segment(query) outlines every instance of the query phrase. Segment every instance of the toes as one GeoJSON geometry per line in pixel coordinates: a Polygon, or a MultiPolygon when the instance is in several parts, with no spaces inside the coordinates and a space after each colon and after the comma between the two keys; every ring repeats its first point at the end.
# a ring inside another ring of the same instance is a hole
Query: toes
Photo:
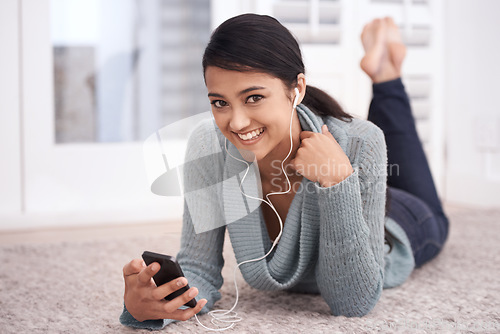
{"type": "Polygon", "coordinates": [[[397,29],[397,26],[394,21],[392,17],[387,17],[386,20],[387,24],[391,27],[396,27],[397,29]]]}
{"type": "Polygon", "coordinates": [[[366,34],[368,34],[373,28],[373,21],[370,22],[364,25],[361,35],[361,37],[366,36],[366,34]]]}

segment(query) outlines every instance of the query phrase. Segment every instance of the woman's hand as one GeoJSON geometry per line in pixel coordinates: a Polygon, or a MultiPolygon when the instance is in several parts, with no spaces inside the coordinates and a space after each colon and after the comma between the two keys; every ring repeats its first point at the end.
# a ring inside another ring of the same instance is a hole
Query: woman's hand
{"type": "Polygon", "coordinates": [[[145,263],[140,259],[135,259],[124,266],[123,271],[125,286],[124,300],[127,310],[136,320],[141,321],[159,319],[164,319],[187,320],[200,311],[207,302],[206,298],[198,301],[196,307],[183,310],[178,309],[183,305],[193,298],[198,294],[198,288],[192,287],[186,292],[170,301],[163,299],[168,295],[184,286],[188,284],[186,277],[181,277],[157,287],[152,278],[160,269],[159,263],[153,263],[146,267],[145,263]]]}
{"type": "Polygon", "coordinates": [[[300,135],[301,143],[296,153],[295,158],[289,163],[296,171],[311,181],[318,182],[323,187],[330,187],[339,183],[353,173],[353,169],[348,158],[340,146],[329,131],[325,124],[322,128],[322,133],[318,133],[307,131],[302,131],[300,135]]]}

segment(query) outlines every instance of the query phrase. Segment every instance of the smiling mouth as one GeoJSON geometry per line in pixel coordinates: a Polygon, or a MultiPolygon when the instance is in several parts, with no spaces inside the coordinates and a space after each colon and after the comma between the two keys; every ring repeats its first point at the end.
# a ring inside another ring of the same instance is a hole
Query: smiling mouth
{"type": "Polygon", "coordinates": [[[248,141],[256,139],[261,136],[264,131],[264,127],[263,127],[256,130],[243,134],[237,133],[238,137],[242,140],[244,141],[248,141]]]}

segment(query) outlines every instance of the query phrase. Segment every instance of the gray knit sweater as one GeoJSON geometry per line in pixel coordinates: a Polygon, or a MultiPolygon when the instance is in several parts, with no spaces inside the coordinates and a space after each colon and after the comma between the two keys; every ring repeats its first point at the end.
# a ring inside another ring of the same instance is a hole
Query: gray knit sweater
{"type": "MultiPolygon", "coordinates": [[[[369,121],[356,119],[346,122],[330,117],[319,117],[303,105],[298,105],[297,110],[302,129],[308,131],[321,132],[321,126],[325,124],[350,160],[355,172],[338,184],[326,189],[305,178],[293,200],[284,223],[283,234],[276,248],[266,259],[241,265],[240,269],[246,282],[255,289],[320,293],[330,308],[333,315],[363,316],[373,308],[381,296],[382,289],[397,286],[405,281],[414,268],[414,261],[409,240],[400,225],[385,216],[386,166],[387,160],[384,136],[381,130],[369,121]],[[384,225],[396,238],[392,251],[384,244],[384,225]]],[[[181,247],[177,258],[190,285],[199,288],[198,300],[205,297],[208,301],[201,313],[209,311],[220,297],[219,291],[223,282],[221,270],[224,263],[222,252],[225,233],[227,229],[238,263],[263,256],[272,246],[261,211],[255,200],[240,196],[238,184],[228,191],[228,181],[247,167],[227,154],[224,149],[224,137],[211,120],[199,125],[189,140],[186,161],[197,161],[184,169],[185,203],[181,247]],[[201,188],[205,189],[203,199],[191,195],[201,188]],[[199,222],[205,227],[205,232],[199,233],[199,222]],[[215,140],[221,146],[211,145],[215,140]]],[[[173,321],[168,319],[137,322],[125,309],[120,319],[124,325],[141,328],[159,329],[173,321]]],[[[245,193],[259,192],[255,181],[242,184],[245,193]]],[[[235,147],[228,140],[228,151],[240,158],[235,147]]]]}

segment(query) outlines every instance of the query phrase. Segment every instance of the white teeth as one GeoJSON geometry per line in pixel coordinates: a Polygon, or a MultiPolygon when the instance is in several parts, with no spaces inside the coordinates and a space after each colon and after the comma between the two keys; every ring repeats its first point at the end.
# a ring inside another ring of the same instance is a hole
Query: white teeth
{"type": "Polygon", "coordinates": [[[238,136],[243,140],[248,140],[253,139],[257,137],[263,132],[264,128],[261,128],[255,131],[250,132],[246,134],[239,134],[238,132],[238,136]]]}

